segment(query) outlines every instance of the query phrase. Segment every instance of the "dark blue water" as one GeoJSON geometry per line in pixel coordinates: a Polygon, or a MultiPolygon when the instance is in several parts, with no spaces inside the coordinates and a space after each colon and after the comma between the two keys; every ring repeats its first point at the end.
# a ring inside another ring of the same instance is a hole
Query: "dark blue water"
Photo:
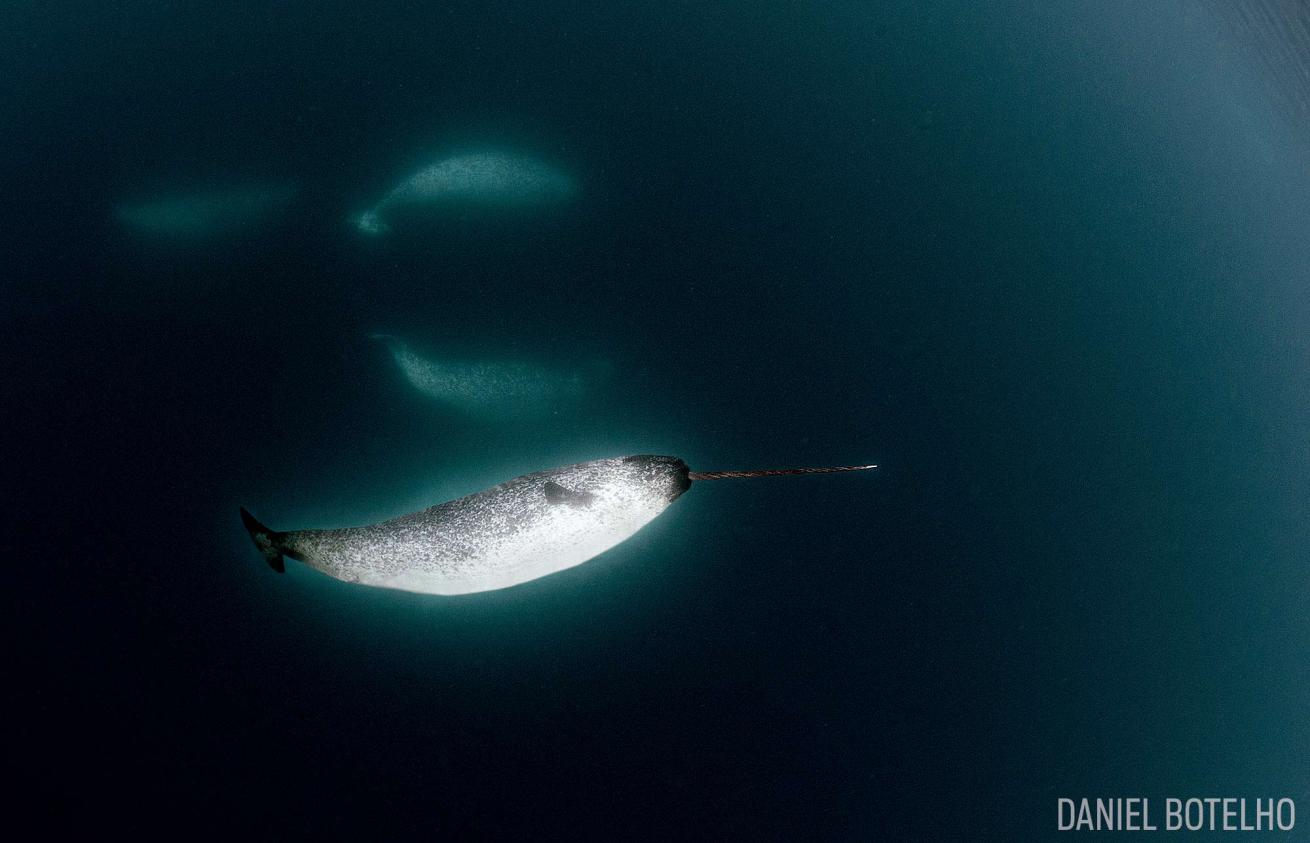
{"type": "Polygon", "coordinates": [[[1055,834],[1057,796],[1290,796],[1310,821],[1310,578],[1307,563],[1310,152],[1304,126],[1280,118],[1270,80],[1205,5],[1102,3],[753,4],[336,3],[51,3],[10,3],[0,14],[0,366],[3,499],[10,764],[22,782],[14,810],[61,832],[272,836],[744,839],[1035,839],[1055,834]],[[377,520],[561,463],[630,453],[675,453],[699,470],[881,462],[878,473],[699,484],[634,539],[582,567],[505,591],[445,599],[340,584],[293,564],[281,578],[264,567],[235,515],[242,503],[279,529],[377,520]],[[370,241],[350,221],[394,183],[453,148],[481,142],[541,152],[579,179],[577,200],[549,213],[436,218],[370,241]],[[432,349],[551,362],[605,357],[615,376],[585,405],[535,421],[489,424],[450,413],[413,392],[368,333],[419,337],[432,349]],[[248,180],[294,182],[298,197],[269,221],[211,242],[166,243],[128,231],[113,214],[125,199],[248,180]]]}

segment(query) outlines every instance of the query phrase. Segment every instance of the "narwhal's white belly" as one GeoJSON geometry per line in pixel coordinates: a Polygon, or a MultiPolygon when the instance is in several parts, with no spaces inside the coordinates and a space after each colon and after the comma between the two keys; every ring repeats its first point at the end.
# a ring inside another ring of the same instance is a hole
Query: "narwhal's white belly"
{"type": "Polygon", "coordinates": [[[629,538],[648,522],[649,518],[636,525],[595,531],[571,543],[556,541],[505,549],[502,555],[473,560],[452,570],[420,564],[393,575],[380,577],[375,581],[359,580],[367,584],[437,595],[454,595],[501,589],[526,582],[582,564],[629,538]]]}

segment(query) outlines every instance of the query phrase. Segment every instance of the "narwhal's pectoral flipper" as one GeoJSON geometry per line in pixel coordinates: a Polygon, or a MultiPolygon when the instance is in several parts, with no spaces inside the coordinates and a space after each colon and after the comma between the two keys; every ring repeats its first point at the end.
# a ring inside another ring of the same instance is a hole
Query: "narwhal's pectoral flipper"
{"type": "Polygon", "coordinates": [[[262,524],[256,519],[242,506],[240,512],[242,522],[250,534],[255,545],[272,569],[280,573],[284,573],[284,541],[287,534],[271,530],[262,524]]]}

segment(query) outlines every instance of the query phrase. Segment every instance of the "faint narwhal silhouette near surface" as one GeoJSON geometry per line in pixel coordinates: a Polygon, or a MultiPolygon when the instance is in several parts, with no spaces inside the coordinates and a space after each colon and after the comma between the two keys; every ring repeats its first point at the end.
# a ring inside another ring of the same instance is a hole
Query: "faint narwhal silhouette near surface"
{"type": "Polygon", "coordinates": [[[447,157],[419,171],[392,188],[373,206],[356,218],[356,225],[364,234],[377,235],[391,231],[391,219],[403,211],[454,209],[520,210],[562,203],[572,198],[577,192],[576,182],[571,176],[552,165],[533,157],[503,151],[484,151],[447,157]]]}
{"type": "Polygon", "coordinates": [[[151,241],[182,245],[207,243],[229,236],[272,226],[296,197],[299,189],[289,184],[247,184],[162,193],[151,198],[128,201],[118,204],[113,211],[114,220],[134,234],[151,241]]]}
{"type": "Polygon", "coordinates": [[[467,359],[448,359],[421,353],[401,338],[388,334],[373,334],[369,337],[385,344],[397,368],[409,384],[421,395],[453,410],[485,422],[523,420],[575,408],[588,396],[610,380],[614,367],[608,359],[594,358],[569,366],[505,358],[467,359]]]}

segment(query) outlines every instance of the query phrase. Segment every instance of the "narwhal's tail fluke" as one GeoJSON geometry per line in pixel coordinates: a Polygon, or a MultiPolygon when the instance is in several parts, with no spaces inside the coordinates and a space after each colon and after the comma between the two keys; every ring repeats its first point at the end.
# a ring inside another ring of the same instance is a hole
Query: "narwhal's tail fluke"
{"type": "Polygon", "coordinates": [[[283,542],[286,534],[271,530],[258,521],[249,511],[241,506],[240,511],[241,518],[255,545],[272,569],[280,573],[285,572],[283,542]]]}

